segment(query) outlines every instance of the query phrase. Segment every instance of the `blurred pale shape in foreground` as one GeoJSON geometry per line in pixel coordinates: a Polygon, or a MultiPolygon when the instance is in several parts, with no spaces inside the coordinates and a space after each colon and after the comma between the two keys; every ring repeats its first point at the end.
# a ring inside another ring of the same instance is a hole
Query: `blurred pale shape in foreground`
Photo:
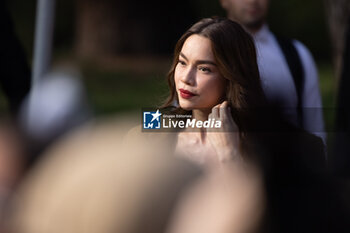
{"type": "Polygon", "coordinates": [[[208,174],[203,173],[194,165],[181,159],[173,154],[174,138],[176,134],[150,133],[141,133],[141,128],[135,128],[127,133],[132,124],[124,120],[112,120],[87,127],[79,130],[52,147],[23,182],[14,201],[14,209],[11,221],[14,233],[46,233],[61,232],[70,233],[145,232],[190,232],[194,233],[217,232],[248,232],[255,228],[263,210],[263,204],[258,174],[246,172],[250,169],[231,168],[208,174]]]}

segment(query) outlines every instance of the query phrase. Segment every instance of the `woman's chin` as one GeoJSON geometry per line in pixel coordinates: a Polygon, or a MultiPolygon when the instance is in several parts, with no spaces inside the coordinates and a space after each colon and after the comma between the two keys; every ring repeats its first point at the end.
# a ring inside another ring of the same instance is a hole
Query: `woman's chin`
{"type": "Polygon", "coordinates": [[[196,108],[193,106],[188,104],[184,104],[180,102],[180,104],[179,104],[181,108],[187,111],[191,111],[192,110],[196,108]]]}
{"type": "Polygon", "coordinates": [[[187,106],[181,106],[180,104],[180,107],[184,110],[188,111],[192,111],[194,108],[187,106]]]}
{"type": "Polygon", "coordinates": [[[212,108],[213,107],[203,107],[191,105],[185,104],[181,104],[181,102],[179,106],[183,109],[187,111],[200,110],[205,112],[209,111],[210,112],[212,108]]]}

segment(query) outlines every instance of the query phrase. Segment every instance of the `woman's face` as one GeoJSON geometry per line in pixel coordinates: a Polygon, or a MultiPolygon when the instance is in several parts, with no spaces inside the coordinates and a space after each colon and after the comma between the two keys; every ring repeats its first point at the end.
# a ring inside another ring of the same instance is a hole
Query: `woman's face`
{"type": "Polygon", "coordinates": [[[210,109],[224,100],[225,92],[225,80],[219,72],[211,47],[211,42],[209,39],[199,35],[194,34],[186,40],[180,52],[178,64],[176,65],[174,77],[175,81],[176,89],[178,95],[180,107],[186,110],[201,109],[210,109]]]}

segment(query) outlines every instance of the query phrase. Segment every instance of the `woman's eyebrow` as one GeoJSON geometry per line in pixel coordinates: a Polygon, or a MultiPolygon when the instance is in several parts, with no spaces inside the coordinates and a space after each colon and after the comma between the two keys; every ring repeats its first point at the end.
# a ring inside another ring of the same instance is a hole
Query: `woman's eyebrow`
{"type": "Polygon", "coordinates": [[[197,63],[195,64],[209,64],[215,66],[216,66],[218,65],[214,62],[210,60],[199,60],[195,62],[197,63]]]}
{"type": "MultiPolygon", "coordinates": [[[[218,65],[214,62],[210,60],[197,60],[196,62],[197,66],[199,64],[210,64],[216,66],[218,65]]],[[[180,56],[183,57],[187,62],[188,60],[188,58],[181,52],[180,51],[180,56]]]]}
{"type": "Polygon", "coordinates": [[[184,58],[184,59],[188,61],[188,58],[181,52],[180,51],[180,56],[184,58]]]}

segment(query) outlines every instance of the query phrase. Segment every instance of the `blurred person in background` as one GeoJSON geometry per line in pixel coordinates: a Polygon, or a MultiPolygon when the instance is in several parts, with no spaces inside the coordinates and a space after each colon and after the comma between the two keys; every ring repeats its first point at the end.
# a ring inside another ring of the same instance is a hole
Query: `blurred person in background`
{"type": "Polygon", "coordinates": [[[322,107],[317,69],[311,54],[307,48],[299,41],[280,37],[271,32],[266,21],[270,0],[220,0],[221,6],[226,12],[228,18],[240,22],[253,37],[257,50],[257,56],[262,86],[268,101],[273,106],[279,108],[286,119],[292,123],[322,138],[325,144],[326,135],[324,132],[324,127],[322,107]]]}

